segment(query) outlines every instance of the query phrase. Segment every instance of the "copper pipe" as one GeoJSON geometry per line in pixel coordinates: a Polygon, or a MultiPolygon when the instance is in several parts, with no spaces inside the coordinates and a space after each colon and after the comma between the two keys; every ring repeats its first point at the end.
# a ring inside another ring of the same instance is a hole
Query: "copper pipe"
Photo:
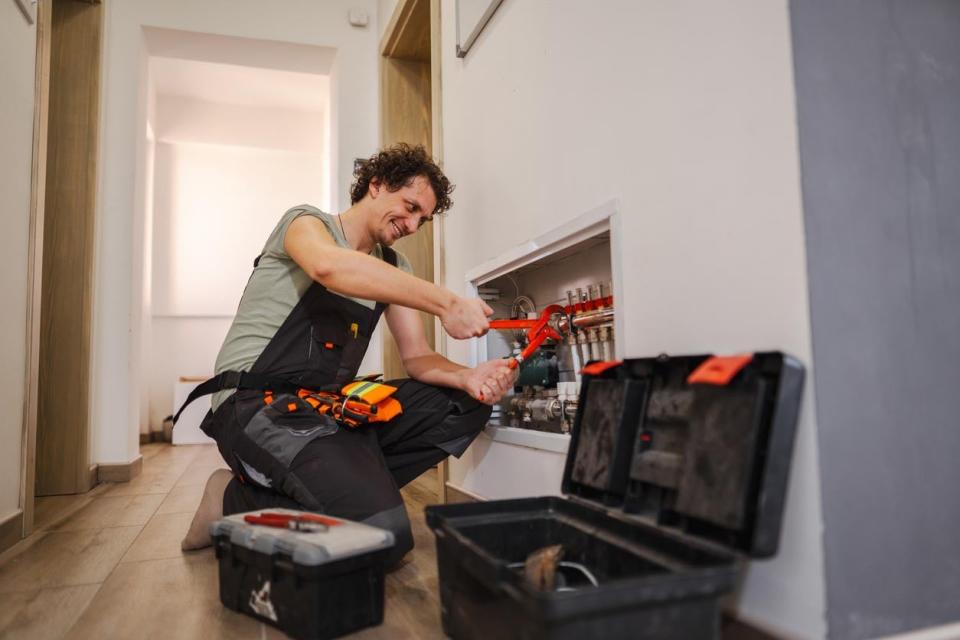
{"type": "MultiPolygon", "coordinates": [[[[605,308],[598,310],[580,313],[572,316],[572,322],[573,326],[579,329],[598,326],[605,324],[612,324],[614,317],[614,308],[605,308]]],[[[571,318],[563,315],[558,322],[558,328],[563,332],[568,332],[571,318]]]]}

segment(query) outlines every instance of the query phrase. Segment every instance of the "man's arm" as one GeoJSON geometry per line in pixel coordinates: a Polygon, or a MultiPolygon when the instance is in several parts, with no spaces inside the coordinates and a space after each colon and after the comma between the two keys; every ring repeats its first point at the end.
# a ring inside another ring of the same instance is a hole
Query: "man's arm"
{"type": "Polygon", "coordinates": [[[411,275],[369,255],[339,247],[320,220],[312,216],[302,215],[290,223],[284,238],[284,249],[312,279],[337,292],[348,296],[401,305],[421,310],[439,317],[446,331],[454,338],[460,339],[484,335],[490,326],[486,319],[493,311],[481,300],[463,298],[446,289],[411,275]]]}
{"type": "Polygon", "coordinates": [[[421,318],[416,310],[398,305],[391,305],[385,312],[388,325],[396,341],[402,362],[409,376],[414,379],[432,385],[460,389],[488,404],[494,404],[511,388],[515,375],[509,368],[506,360],[492,360],[471,369],[453,362],[432,350],[427,343],[421,318]]]}

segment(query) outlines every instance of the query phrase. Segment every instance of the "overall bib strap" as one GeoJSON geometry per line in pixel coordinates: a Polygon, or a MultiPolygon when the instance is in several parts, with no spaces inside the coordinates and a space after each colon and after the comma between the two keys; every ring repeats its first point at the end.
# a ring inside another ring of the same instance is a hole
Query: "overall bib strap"
{"type": "Polygon", "coordinates": [[[236,371],[225,371],[205,381],[196,387],[188,396],[173,418],[174,425],[186,407],[198,398],[227,389],[248,390],[263,390],[270,389],[280,393],[286,392],[295,393],[300,386],[288,380],[265,374],[259,373],[236,371]]]}
{"type": "MultiPolygon", "coordinates": [[[[198,398],[227,389],[248,390],[272,390],[279,393],[293,393],[305,386],[318,391],[338,391],[341,385],[354,378],[367,346],[366,341],[345,352],[328,380],[318,380],[304,369],[296,345],[302,350],[311,340],[304,340],[300,333],[307,331],[312,338],[312,323],[338,309],[348,317],[358,312],[362,313],[351,326],[355,339],[361,322],[369,335],[387,305],[377,301],[373,310],[364,309],[355,303],[331,294],[320,283],[314,283],[277,332],[250,371],[225,371],[202,383],[193,390],[173,417],[174,425],[186,407],[198,398]]],[[[397,254],[390,247],[382,246],[383,260],[392,266],[397,266],[397,254]]],[[[258,266],[262,254],[254,260],[254,269],[258,266]]],[[[327,338],[318,341],[323,345],[327,338]]]]}

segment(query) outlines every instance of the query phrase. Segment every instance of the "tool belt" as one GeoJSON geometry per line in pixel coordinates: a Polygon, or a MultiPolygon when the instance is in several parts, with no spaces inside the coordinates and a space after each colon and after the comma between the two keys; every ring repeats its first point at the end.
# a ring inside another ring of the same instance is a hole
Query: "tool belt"
{"type": "Polygon", "coordinates": [[[318,389],[300,388],[278,379],[268,379],[255,376],[244,377],[236,387],[240,392],[229,398],[214,412],[209,412],[200,425],[205,434],[215,439],[222,454],[236,476],[243,481],[266,487],[290,497],[308,511],[323,511],[323,505],[300,479],[292,465],[301,451],[313,441],[336,433],[338,429],[350,429],[390,420],[402,412],[401,403],[394,397],[397,387],[366,379],[353,381],[343,386],[331,385],[318,389]]]}
{"type": "MultiPolygon", "coordinates": [[[[386,384],[370,380],[362,379],[346,384],[339,392],[299,388],[295,394],[321,415],[330,416],[339,423],[350,428],[366,424],[389,421],[402,413],[402,406],[396,398],[392,397],[398,388],[386,384]]],[[[301,405],[290,401],[285,407],[273,407],[291,413],[301,410],[301,405]]],[[[269,389],[264,391],[264,402],[268,405],[274,405],[274,392],[269,389]]]]}
{"type": "MultiPolygon", "coordinates": [[[[176,423],[186,406],[198,398],[223,389],[259,389],[264,391],[264,402],[272,406],[274,394],[287,393],[295,394],[321,414],[328,415],[346,426],[353,427],[372,422],[385,422],[402,413],[400,402],[391,397],[396,391],[395,387],[373,380],[377,375],[355,380],[338,389],[338,385],[331,385],[318,390],[302,388],[286,380],[267,375],[242,372],[227,371],[216,376],[198,386],[188,397],[172,419],[176,423]]],[[[290,411],[298,410],[295,404],[290,411]]]]}

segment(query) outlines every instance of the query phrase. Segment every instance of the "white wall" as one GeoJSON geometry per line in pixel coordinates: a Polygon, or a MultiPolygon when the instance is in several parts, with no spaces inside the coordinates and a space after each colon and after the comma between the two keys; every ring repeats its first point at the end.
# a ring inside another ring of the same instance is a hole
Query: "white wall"
{"type": "Polygon", "coordinates": [[[177,376],[211,376],[217,354],[231,322],[254,260],[281,215],[290,206],[306,202],[326,206],[329,196],[325,191],[328,157],[323,138],[326,118],[323,112],[212,103],[183,97],[159,94],[156,102],[155,119],[158,139],[152,171],[151,317],[149,370],[149,429],[160,430],[163,418],[174,412],[173,389],[177,376]]]}
{"type": "Polygon", "coordinates": [[[137,177],[144,169],[143,132],[147,98],[141,88],[147,79],[140,60],[145,45],[143,27],[156,27],[336,48],[331,111],[336,120],[331,132],[334,205],[343,209],[354,157],[368,155],[377,147],[377,35],[373,29],[348,26],[347,9],[360,6],[373,15],[376,9],[375,0],[288,0],[268,6],[254,0],[215,0],[211,2],[128,0],[106,4],[101,149],[93,351],[94,362],[91,424],[95,426],[93,462],[126,462],[136,457],[139,446],[139,394],[129,381],[136,380],[136,355],[140,342],[139,300],[135,283],[142,275],[133,271],[138,250],[135,219],[143,214],[143,202],[138,200],[137,177]]]}
{"type": "Polygon", "coordinates": [[[28,283],[27,279],[34,106],[34,83],[36,48],[36,29],[28,24],[14,2],[0,2],[0,77],[3,83],[3,96],[0,103],[0,219],[3,223],[3,232],[0,236],[0,253],[3,257],[4,268],[0,270],[0,342],[0,409],[4,413],[0,424],[0,523],[18,510],[20,493],[22,421],[25,384],[28,283]]]}
{"type": "MultiPolygon", "coordinates": [[[[146,136],[144,171],[144,197],[142,226],[143,230],[142,246],[146,249],[142,252],[142,268],[140,280],[141,291],[140,308],[140,333],[139,356],[141,369],[148,366],[147,380],[152,377],[154,365],[152,354],[152,298],[154,215],[154,198],[156,139],[152,125],[152,119],[148,117],[146,136]]],[[[144,384],[142,377],[139,387],[139,430],[142,435],[151,432],[150,405],[150,384],[144,384]]]]}
{"type": "Polygon", "coordinates": [[[284,211],[292,205],[322,200],[320,176],[323,169],[319,154],[181,142],[171,143],[161,139],[156,146],[155,178],[152,306],[154,316],[233,316],[251,270],[253,261],[284,211]]]}
{"type": "Polygon", "coordinates": [[[179,407],[174,407],[174,387],[179,376],[212,376],[215,358],[232,322],[232,317],[202,317],[156,316],[152,318],[149,356],[150,366],[147,378],[147,386],[149,394],[149,425],[151,431],[160,431],[164,417],[174,413],[179,407]]]}
{"type": "MultiPolygon", "coordinates": [[[[621,263],[627,290],[616,292],[618,311],[628,318],[626,335],[617,336],[627,356],[782,349],[812,364],[788,13],[786,1],[752,0],[711,3],[682,0],[655,3],[528,0],[503,4],[464,60],[454,57],[455,14],[444,5],[442,58],[444,151],[445,170],[456,184],[455,207],[446,221],[446,283],[463,288],[466,270],[615,197],[622,206],[621,263]]],[[[820,500],[811,381],[799,426],[780,556],[750,568],[740,601],[741,614],[782,633],[813,638],[825,634],[820,500]]],[[[463,461],[451,464],[452,481],[464,482],[470,470],[463,461]]],[[[468,359],[468,344],[450,342],[448,349],[454,359],[468,359]]]]}
{"type": "MultiPolygon", "coordinates": [[[[173,412],[173,388],[177,375],[212,375],[217,353],[233,317],[256,256],[286,207],[306,202],[312,203],[324,201],[321,176],[324,170],[321,154],[274,149],[169,141],[164,128],[156,145],[152,263],[152,349],[150,361],[150,429],[159,431],[163,418],[173,412]]],[[[158,111],[162,123],[165,110],[162,105],[158,111]]]]}
{"type": "Polygon", "coordinates": [[[377,0],[377,15],[378,37],[382,38],[383,35],[397,5],[399,0],[377,0]]]}
{"type": "MultiPolygon", "coordinates": [[[[325,166],[328,162],[324,138],[324,123],[326,116],[322,110],[299,110],[275,107],[258,107],[202,101],[183,97],[160,94],[157,101],[157,136],[167,141],[184,141],[217,145],[229,145],[307,153],[317,156],[325,166]]],[[[327,196],[324,192],[324,201],[315,203],[318,207],[328,206],[327,196]]]]}

